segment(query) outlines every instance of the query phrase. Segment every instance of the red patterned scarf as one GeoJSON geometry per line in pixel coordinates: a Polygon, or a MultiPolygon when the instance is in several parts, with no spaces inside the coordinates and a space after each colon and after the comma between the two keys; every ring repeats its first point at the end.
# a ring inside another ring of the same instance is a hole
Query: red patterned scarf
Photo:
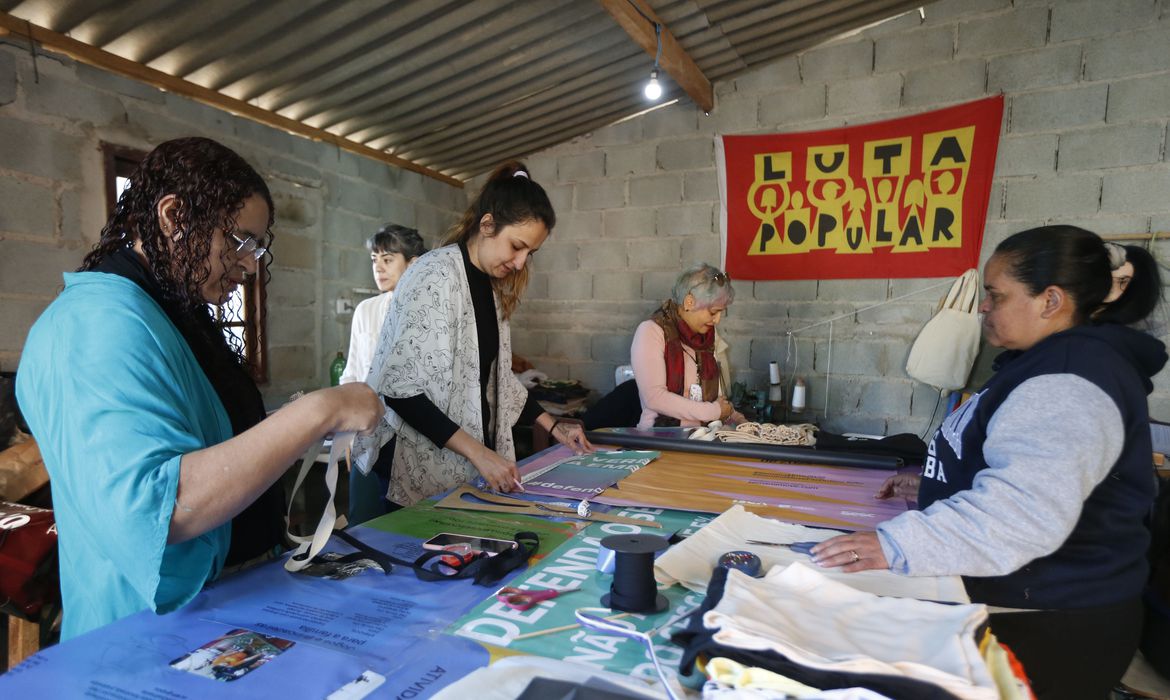
{"type": "Polygon", "coordinates": [[[669,299],[652,315],[652,319],[662,328],[666,340],[664,354],[667,378],[667,389],[673,393],[689,397],[689,393],[684,386],[686,352],[683,345],[693,350],[704,401],[715,401],[719,394],[719,369],[714,353],[714,342],[715,332],[713,328],[705,333],[698,333],[691,329],[679,315],[677,304],[669,299]]]}

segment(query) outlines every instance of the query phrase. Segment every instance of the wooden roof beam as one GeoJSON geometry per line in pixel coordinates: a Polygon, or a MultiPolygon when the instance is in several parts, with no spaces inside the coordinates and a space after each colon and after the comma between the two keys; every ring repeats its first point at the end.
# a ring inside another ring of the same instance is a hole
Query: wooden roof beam
{"type": "Polygon", "coordinates": [[[662,54],[658,66],[672,77],[676,82],[704,112],[710,112],[714,108],[713,89],[709,80],[645,0],[597,0],[627,34],[652,57],[657,55],[658,47],[655,24],[661,27],[662,54]]]}
{"type": "Polygon", "coordinates": [[[421,174],[460,188],[465,185],[462,181],[414,162],[364,145],[324,130],[319,129],[202,86],[165,73],[31,23],[0,11],[0,37],[7,33],[35,41],[46,49],[64,54],[79,61],[192,99],[265,125],[303,137],[335,145],[339,148],[362,156],[421,174]]]}

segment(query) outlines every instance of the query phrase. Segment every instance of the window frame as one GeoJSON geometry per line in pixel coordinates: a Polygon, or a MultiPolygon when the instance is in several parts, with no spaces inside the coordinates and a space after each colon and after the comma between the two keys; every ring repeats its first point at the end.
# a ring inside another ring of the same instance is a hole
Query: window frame
{"type": "MultiPolygon", "coordinates": [[[[221,331],[234,327],[243,327],[244,352],[250,374],[258,386],[268,383],[266,284],[268,275],[265,262],[268,257],[260,259],[258,273],[250,277],[250,281],[243,287],[243,308],[244,317],[243,321],[223,321],[217,308],[213,313],[214,321],[221,331]]],[[[107,219],[112,215],[117,199],[117,177],[129,177],[147,153],[143,150],[102,142],[101,149],[103,158],[107,215],[107,219]]]]}

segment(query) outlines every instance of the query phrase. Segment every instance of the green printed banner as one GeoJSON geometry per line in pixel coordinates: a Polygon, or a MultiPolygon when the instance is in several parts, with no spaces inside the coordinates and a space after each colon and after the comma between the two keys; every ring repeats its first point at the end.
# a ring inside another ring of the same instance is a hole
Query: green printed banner
{"type": "MultiPolygon", "coordinates": [[[[676,532],[684,536],[691,535],[712,519],[713,515],[660,509],[628,508],[617,512],[622,515],[661,523],[662,529],[619,523],[593,523],[508,585],[523,588],[571,591],[524,611],[509,608],[492,595],[446,629],[447,633],[472,639],[489,646],[504,648],[513,652],[536,655],[588,664],[598,668],[647,679],[657,677],[652,663],[640,641],[591,631],[579,626],[526,639],[517,639],[520,635],[576,624],[574,612],[577,608],[602,606],[600,599],[610,588],[613,576],[598,571],[596,565],[601,539],[608,536],[641,533],[666,536],[676,532]]],[[[619,624],[652,634],[655,651],[665,668],[676,669],[683,650],[669,641],[670,630],[680,626],[684,618],[702,602],[703,597],[679,586],[658,589],[669,602],[665,612],[631,615],[615,620],[619,624]]]]}
{"type": "Polygon", "coordinates": [[[576,522],[559,522],[548,519],[529,516],[435,508],[436,500],[427,500],[364,523],[367,527],[426,540],[440,533],[455,533],[487,538],[512,540],[517,532],[526,531],[536,532],[540,539],[540,546],[536,554],[538,558],[547,555],[575,534],[581,525],[576,522]]]}

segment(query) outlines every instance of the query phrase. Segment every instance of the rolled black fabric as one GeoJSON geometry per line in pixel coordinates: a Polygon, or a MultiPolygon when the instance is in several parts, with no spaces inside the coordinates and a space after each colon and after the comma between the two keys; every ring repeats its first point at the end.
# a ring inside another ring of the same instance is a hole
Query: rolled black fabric
{"type": "Polygon", "coordinates": [[[669,541],[664,537],[646,534],[612,535],[600,540],[601,546],[614,551],[616,556],[613,582],[609,592],[601,598],[602,605],[611,609],[637,613],[659,612],[665,609],[668,603],[666,597],[658,593],[653,571],[654,553],[669,547],[669,541]]]}
{"type": "Polygon", "coordinates": [[[710,442],[702,440],[677,439],[622,433],[587,431],[585,436],[593,443],[627,448],[682,452],[788,462],[808,463],[832,466],[893,470],[903,466],[903,460],[897,457],[850,452],[838,452],[807,447],[757,444],[710,442]]]}

